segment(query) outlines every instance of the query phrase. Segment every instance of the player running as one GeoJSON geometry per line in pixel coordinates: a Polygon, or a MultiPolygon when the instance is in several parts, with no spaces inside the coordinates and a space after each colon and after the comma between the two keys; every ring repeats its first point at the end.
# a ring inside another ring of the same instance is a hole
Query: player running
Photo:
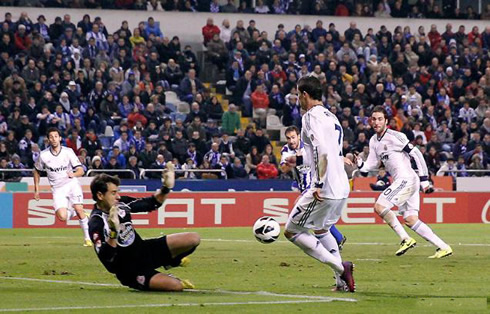
{"type": "Polygon", "coordinates": [[[349,192],[349,183],[344,168],[344,161],[342,155],[342,129],[336,116],[324,107],[322,103],[322,88],[320,82],[316,77],[302,77],[298,83],[299,99],[302,109],[306,111],[302,118],[301,140],[304,144],[304,153],[301,158],[297,158],[296,164],[310,167],[312,185],[299,198],[289,216],[284,233],[287,239],[303,250],[307,254],[321,262],[330,266],[335,272],[337,290],[355,291],[355,286],[353,274],[354,263],[346,261],[342,262],[337,242],[329,231],[330,227],[337,222],[346,203],[349,192]]]}
{"type": "Polygon", "coordinates": [[[361,173],[366,176],[368,172],[377,169],[380,161],[384,164],[386,171],[392,175],[394,180],[390,187],[385,190],[379,197],[374,207],[377,214],[397,233],[401,240],[400,248],[395,253],[398,257],[404,254],[410,249],[416,246],[416,241],[408,235],[391,208],[397,206],[404,219],[406,225],[422,237],[437,247],[436,253],[428,258],[441,258],[452,255],[453,251],[450,246],[441,239],[423,222],[419,219],[418,215],[420,208],[420,196],[419,191],[421,186],[424,193],[433,193],[433,188],[428,180],[428,170],[423,156],[419,149],[411,144],[405,134],[387,128],[388,118],[386,110],[380,106],[376,106],[373,110],[371,117],[373,129],[376,133],[369,141],[369,154],[365,164],[361,158],[357,158],[357,164],[361,173]],[[411,158],[413,158],[417,166],[418,174],[411,168],[411,158]]]}
{"type": "Polygon", "coordinates": [[[96,202],[89,221],[90,234],[95,246],[95,250],[99,259],[109,272],[115,274],[121,284],[138,290],[169,291],[179,291],[195,287],[187,280],[181,280],[170,275],[163,274],[155,270],[162,266],[167,269],[173,267],[186,265],[190,260],[186,257],[194,251],[201,241],[197,233],[191,232],[172,234],[156,238],[143,240],[133,227],[132,220],[132,213],[153,211],[158,209],[165,201],[175,181],[174,166],[170,161],[166,166],[167,170],[164,174],[162,187],[152,196],[139,199],[127,196],[120,196],[118,190],[120,182],[119,178],[103,174],[96,176],[91,184],[92,197],[96,202]]]}
{"type": "MultiPolygon", "coordinates": [[[[295,181],[294,183],[301,193],[310,188],[311,180],[311,176],[310,167],[303,164],[297,165],[296,160],[304,155],[304,146],[300,139],[300,130],[295,126],[291,126],[285,129],[285,136],[287,140],[287,144],[284,145],[281,150],[281,158],[280,167],[282,172],[285,173],[292,171],[293,177],[295,181]]],[[[331,225],[330,232],[334,237],[339,247],[340,251],[347,238],[337,229],[335,225],[331,225]]],[[[343,160],[351,164],[353,164],[348,158],[343,160]]]]}
{"type": "Polygon", "coordinates": [[[46,171],[48,180],[51,186],[53,197],[53,205],[57,218],[62,221],[66,221],[77,215],[85,239],[83,245],[87,247],[92,246],[88,231],[88,219],[83,209],[83,194],[79,183],[76,178],[84,175],[84,171],[78,158],[71,148],[65,147],[61,145],[61,132],[56,128],[49,128],[47,132],[48,141],[50,146],[41,152],[38,159],[35,164],[33,173],[34,179],[35,198],[38,202],[40,198],[39,193],[40,171],[46,171]]]}

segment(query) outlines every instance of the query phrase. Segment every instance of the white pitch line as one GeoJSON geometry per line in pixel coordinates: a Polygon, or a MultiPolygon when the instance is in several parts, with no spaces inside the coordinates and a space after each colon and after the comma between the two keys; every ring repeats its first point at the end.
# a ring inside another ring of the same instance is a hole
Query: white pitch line
{"type": "Polygon", "coordinates": [[[143,304],[139,305],[137,304],[133,305],[129,304],[126,305],[92,306],[57,307],[26,308],[0,309],[0,312],[13,312],[36,311],[55,311],[78,310],[110,309],[140,308],[176,307],[181,307],[224,306],[249,305],[266,305],[289,304],[319,303],[335,301],[333,297],[331,300],[327,299],[311,300],[293,300],[271,301],[256,301],[234,302],[219,302],[197,303],[180,303],[168,304],[164,303],[160,304],[143,304]]]}
{"type": "MultiPolygon", "coordinates": [[[[276,293],[265,291],[234,291],[217,289],[217,290],[186,289],[186,292],[203,293],[217,293],[235,295],[250,295],[292,298],[312,300],[337,301],[356,302],[356,299],[346,298],[341,298],[321,296],[298,295],[292,294],[284,294],[276,293]]],[[[60,280],[52,280],[32,278],[18,277],[9,277],[1,276],[0,279],[12,280],[25,281],[30,281],[51,283],[66,284],[75,284],[91,286],[97,286],[114,287],[123,288],[124,286],[117,284],[97,283],[76,281],[60,280]]]]}
{"type": "MultiPolygon", "coordinates": [[[[256,240],[238,239],[231,239],[211,238],[206,239],[201,239],[201,241],[212,242],[226,242],[247,243],[256,243],[256,240]]],[[[395,242],[386,243],[380,242],[347,242],[347,245],[364,245],[369,246],[390,245],[395,245],[395,242]]],[[[76,238],[80,238],[73,236],[60,236],[56,237],[44,236],[29,236],[25,238],[44,239],[59,239],[76,238]]],[[[473,246],[486,247],[490,247],[490,243],[448,243],[457,246],[473,246]]],[[[285,244],[291,242],[283,240],[279,240],[275,242],[277,243],[285,244]]],[[[433,246],[428,244],[423,245],[419,245],[417,246],[430,247],[433,246]]]]}

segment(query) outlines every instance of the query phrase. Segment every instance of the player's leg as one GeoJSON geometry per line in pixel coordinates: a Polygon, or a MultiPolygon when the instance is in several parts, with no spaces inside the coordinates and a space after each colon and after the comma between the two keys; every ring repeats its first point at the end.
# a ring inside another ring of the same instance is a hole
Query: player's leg
{"type": "Polygon", "coordinates": [[[172,234],[166,236],[166,241],[172,260],[170,266],[174,267],[179,266],[185,266],[188,261],[186,258],[188,255],[192,254],[200,243],[200,237],[198,233],[192,232],[188,232],[184,233],[180,233],[172,234]]]}
{"type": "MultiPolygon", "coordinates": [[[[331,267],[337,273],[342,274],[344,270],[341,259],[335,256],[326,249],[315,236],[308,232],[309,228],[314,226],[309,222],[310,216],[320,213],[326,210],[326,201],[319,202],[309,193],[305,193],[296,204],[290,215],[286,224],[286,228],[284,234],[288,240],[303,250],[306,254],[331,267]]],[[[323,227],[319,226],[318,231],[323,227]]]]}
{"type": "Polygon", "coordinates": [[[427,241],[436,246],[437,250],[435,254],[428,258],[440,258],[452,255],[452,248],[439,237],[435,234],[431,228],[421,220],[419,219],[420,195],[419,193],[415,193],[406,203],[407,208],[404,212],[403,216],[406,225],[427,241]]]}
{"type": "Polygon", "coordinates": [[[79,219],[79,223],[83,233],[84,237],[84,243],[83,245],[87,247],[91,247],[92,243],[90,239],[88,228],[88,218],[83,208],[83,193],[80,185],[76,182],[70,184],[69,197],[70,204],[71,204],[79,219]]]}
{"type": "Polygon", "coordinates": [[[172,291],[176,292],[183,291],[183,289],[195,289],[194,285],[187,280],[181,280],[172,276],[160,273],[156,273],[150,280],[149,285],[149,290],[158,291],[172,291]]]}
{"type": "Polygon", "coordinates": [[[335,225],[332,225],[329,230],[332,235],[335,239],[338,245],[340,250],[342,250],[342,247],[346,240],[346,237],[337,229],[335,225]]]}
{"type": "Polygon", "coordinates": [[[407,180],[395,180],[392,185],[383,192],[378,198],[374,207],[375,212],[392,228],[402,241],[404,241],[410,238],[407,232],[405,231],[403,226],[400,222],[395,214],[391,209],[392,207],[400,205],[398,201],[403,189],[407,184],[407,180]]]}
{"type": "Polygon", "coordinates": [[[68,209],[70,205],[69,201],[69,197],[67,195],[66,190],[64,187],[60,187],[62,188],[53,189],[53,205],[55,212],[56,217],[61,221],[66,221],[72,218],[74,214],[74,212],[68,209]]]}

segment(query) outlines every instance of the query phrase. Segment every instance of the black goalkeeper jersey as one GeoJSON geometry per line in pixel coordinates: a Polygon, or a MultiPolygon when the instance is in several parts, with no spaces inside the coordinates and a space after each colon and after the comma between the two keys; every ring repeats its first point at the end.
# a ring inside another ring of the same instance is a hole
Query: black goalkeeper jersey
{"type": "Polygon", "coordinates": [[[114,273],[121,273],[132,269],[136,269],[140,266],[144,265],[146,252],[143,244],[143,240],[133,227],[131,213],[144,212],[149,212],[157,209],[162,205],[153,196],[139,199],[127,196],[122,196],[118,204],[119,212],[120,228],[117,239],[117,247],[110,246],[107,242],[109,238],[110,231],[108,223],[108,214],[104,213],[95,205],[90,217],[89,224],[89,231],[92,242],[93,241],[95,250],[100,260],[109,272],[114,273]]]}

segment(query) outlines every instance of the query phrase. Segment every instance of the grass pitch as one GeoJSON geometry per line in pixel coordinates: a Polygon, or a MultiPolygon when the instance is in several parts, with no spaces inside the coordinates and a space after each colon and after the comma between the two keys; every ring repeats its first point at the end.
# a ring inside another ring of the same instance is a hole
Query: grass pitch
{"type": "MultiPolygon", "coordinates": [[[[82,247],[81,231],[77,229],[0,229],[0,312],[23,311],[64,313],[69,311],[103,313],[139,312],[208,313],[290,313],[294,312],[311,313],[325,312],[352,313],[468,312],[475,313],[489,313],[490,279],[490,225],[431,225],[435,232],[452,245],[455,255],[441,260],[426,259],[435,249],[417,235],[418,247],[399,258],[393,255],[398,246],[396,236],[386,225],[368,226],[339,226],[340,230],[349,238],[341,256],[356,263],[355,275],[357,287],[357,293],[334,293],[330,291],[333,281],[331,269],[307,256],[295,246],[283,239],[270,245],[259,244],[253,237],[250,228],[195,229],[203,239],[199,248],[191,257],[192,261],[190,267],[173,269],[172,273],[178,277],[192,279],[199,291],[178,293],[139,292],[120,286],[117,280],[104,269],[92,249],[82,247]]],[[[137,229],[143,237],[157,237],[163,232],[170,233],[182,231],[171,229],[137,229]]]]}

